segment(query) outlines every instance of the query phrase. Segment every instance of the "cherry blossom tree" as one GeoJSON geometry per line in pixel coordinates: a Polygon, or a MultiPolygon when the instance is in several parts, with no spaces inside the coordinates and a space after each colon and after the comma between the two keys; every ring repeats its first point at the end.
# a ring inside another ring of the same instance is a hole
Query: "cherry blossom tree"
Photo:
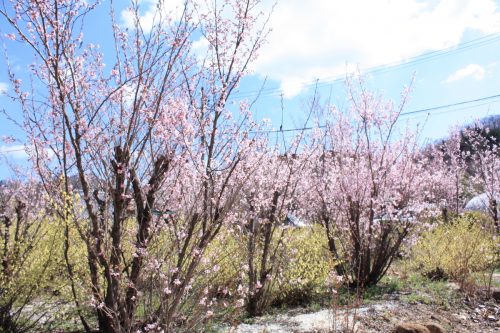
{"type": "Polygon", "coordinates": [[[450,213],[457,214],[461,213],[465,204],[466,196],[465,191],[471,187],[464,185],[467,180],[466,166],[463,153],[461,149],[461,136],[458,130],[453,130],[446,141],[430,148],[427,154],[431,160],[427,167],[428,171],[428,176],[434,179],[427,191],[430,200],[438,205],[441,210],[444,221],[448,221],[450,213]]]}
{"type": "MultiPolygon", "coordinates": [[[[125,29],[116,22],[111,7],[114,44],[114,62],[106,67],[99,46],[87,43],[83,35],[85,18],[89,19],[98,3],[75,0],[61,1],[16,1],[5,3],[0,12],[13,31],[8,37],[19,41],[34,53],[35,61],[31,67],[32,84],[30,92],[11,69],[10,75],[16,96],[24,115],[24,125],[32,151],[31,160],[59,216],[73,222],[86,246],[90,292],[100,332],[131,332],[140,329],[169,329],[185,321],[177,315],[187,293],[191,290],[206,248],[232,216],[232,207],[249,176],[240,170],[248,170],[252,159],[247,159],[256,141],[247,135],[253,126],[247,104],[242,104],[239,110],[230,109],[228,101],[257,52],[265,36],[265,19],[259,11],[259,0],[213,2],[185,2],[177,18],[172,18],[164,8],[164,2],[159,0],[153,22],[142,23],[140,1],[132,1],[129,10],[134,25],[133,29],[125,29]],[[196,34],[208,45],[205,60],[192,52],[191,46],[196,34]],[[160,287],[162,291],[156,300],[147,299],[145,295],[157,295],[160,287]],[[81,199],[80,204],[71,199],[76,192],[81,199]],[[144,309],[144,314],[138,318],[139,303],[144,309]]],[[[68,262],[67,269],[74,286],[83,283],[71,270],[72,264],[68,262]]],[[[81,310],[80,320],[87,333],[93,328],[81,310]]],[[[85,300],[75,295],[75,305],[80,311],[85,300]]]]}
{"type": "Polygon", "coordinates": [[[490,129],[479,123],[462,129],[458,128],[453,129],[447,139],[430,147],[426,153],[432,159],[427,168],[431,171],[427,177],[433,178],[432,187],[428,189],[428,193],[436,202],[440,200],[445,222],[449,211],[458,214],[463,212],[468,199],[478,195],[484,195],[486,200],[484,204],[486,211],[491,217],[496,229],[498,224],[498,209],[497,202],[499,183],[498,165],[499,161],[498,143],[493,135],[490,135],[490,129]]]}
{"type": "Polygon", "coordinates": [[[366,90],[361,77],[357,80],[350,78],[347,85],[350,104],[348,110],[340,110],[333,106],[329,106],[324,116],[327,122],[323,131],[319,130],[313,135],[322,147],[315,156],[310,178],[316,186],[309,201],[311,215],[324,226],[331,253],[338,264],[336,268],[337,274],[346,277],[350,284],[354,286],[365,287],[376,284],[385,273],[414,224],[414,220],[420,209],[420,189],[422,165],[419,161],[419,151],[417,136],[407,129],[402,129],[398,119],[408,99],[408,90],[403,93],[401,102],[398,106],[366,90]]]}
{"type": "Polygon", "coordinates": [[[488,202],[486,204],[488,214],[493,219],[496,234],[500,233],[499,216],[499,203],[498,203],[500,184],[500,151],[499,144],[494,136],[490,135],[490,129],[478,123],[471,127],[464,129],[461,134],[463,148],[461,152],[463,163],[472,184],[470,191],[474,194],[479,194],[484,193],[488,202]]]}
{"type": "Polygon", "coordinates": [[[269,294],[275,280],[286,257],[286,242],[290,235],[289,228],[294,228],[292,219],[296,218],[300,213],[300,206],[298,199],[302,197],[304,186],[307,182],[305,172],[309,159],[310,152],[302,148],[303,133],[296,137],[284,151],[278,146],[271,150],[268,146],[263,147],[266,154],[262,156],[256,171],[252,173],[251,180],[248,185],[243,191],[239,206],[239,216],[242,221],[239,236],[246,245],[246,259],[245,268],[248,284],[246,288],[247,295],[246,308],[249,316],[261,315],[269,303],[270,298],[269,294]]]}

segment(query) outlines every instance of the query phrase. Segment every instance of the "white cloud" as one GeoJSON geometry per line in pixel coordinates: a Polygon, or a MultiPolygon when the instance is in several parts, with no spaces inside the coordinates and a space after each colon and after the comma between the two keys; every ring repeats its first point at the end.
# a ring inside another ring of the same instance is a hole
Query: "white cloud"
{"type": "Polygon", "coordinates": [[[3,145],[1,146],[0,147],[0,156],[5,156],[10,157],[16,159],[27,159],[28,155],[26,151],[26,147],[23,145],[13,145],[7,146],[3,145]]]}
{"type": "MultiPolygon", "coordinates": [[[[11,158],[19,160],[26,160],[30,157],[29,154],[33,152],[33,146],[20,144],[13,145],[0,145],[0,157],[4,157],[11,158]]],[[[55,156],[54,152],[50,149],[45,149],[46,157],[50,159],[55,156]]]]}
{"type": "Polygon", "coordinates": [[[497,3],[493,0],[385,0],[377,1],[355,0],[348,1],[300,0],[289,0],[279,2],[271,18],[272,31],[267,42],[260,52],[260,56],[253,68],[258,74],[280,82],[286,96],[292,96],[301,91],[301,82],[312,81],[317,78],[326,78],[346,74],[346,63],[358,65],[361,69],[383,64],[400,62],[410,57],[459,44],[465,31],[469,29],[485,34],[500,31],[500,16],[497,3]]]}
{"type": "Polygon", "coordinates": [[[467,78],[472,78],[476,80],[482,80],[484,77],[486,72],[484,68],[481,66],[477,64],[470,64],[460,69],[450,75],[447,79],[442,82],[447,83],[449,83],[461,80],[467,78]]]}
{"type": "MultiPolygon", "coordinates": [[[[376,1],[362,0],[338,1],[312,0],[286,0],[278,1],[270,20],[271,32],[266,43],[259,53],[259,57],[252,67],[255,73],[279,82],[286,96],[290,97],[300,93],[304,82],[312,82],[318,78],[322,79],[346,75],[346,64],[363,69],[384,64],[401,62],[408,58],[430,51],[437,50],[458,45],[467,30],[473,30],[482,34],[500,32],[500,15],[498,2],[494,0],[380,0],[376,1]]],[[[157,0],[139,0],[141,11],[141,23],[147,30],[154,20],[157,0]]],[[[185,0],[170,0],[164,2],[166,6],[164,15],[168,14],[174,21],[178,19],[185,0]]],[[[123,25],[133,27],[133,15],[127,11],[121,11],[123,25]]],[[[274,1],[270,0],[263,0],[264,7],[270,12],[274,1]]],[[[192,45],[195,50],[199,46],[198,52],[202,53],[203,47],[201,39],[199,45],[192,45]]],[[[195,0],[198,4],[204,1],[195,0]]]]}
{"type": "Polygon", "coordinates": [[[7,93],[9,85],[8,84],[4,82],[0,82],[0,95],[7,93]]]}
{"type": "Polygon", "coordinates": [[[201,37],[201,38],[193,42],[191,46],[191,49],[194,54],[199,62],[201,62],[206,58],[209,46],[209,42],[205,37],[201,37]]]}
{"type": "MultiPolygon", "coordinates": [[[[154,24],[159,22],[160,16],[157,10],[157,6],[158,0],[138,0],[140,17],[139,15],[139,21],[144,31],[149,32],[154,24]]],[[[167,1],[162,1],[162,7],[161,18],[163,19],[170,18],[176,20],[180,19],[183,11],[185,0],[171,0],[167,1]]],[[[135,25],[135,14],[130,10],[126,9],[121,12],[122,23],[126,27],[132,29],[135,25]]]]}

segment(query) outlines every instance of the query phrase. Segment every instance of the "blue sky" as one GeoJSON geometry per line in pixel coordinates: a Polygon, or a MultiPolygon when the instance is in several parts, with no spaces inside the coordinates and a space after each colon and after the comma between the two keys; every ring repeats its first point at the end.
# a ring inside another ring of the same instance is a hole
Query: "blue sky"
{"type": "MultiPolygon", "coordinates": [[[[340,106],[346,105],[346,96],[342,78],[349,72],[358,67],[365,74],[368,87],[396,100],[415,73],[415,84],[405,112],[409,112],[462,102],[500,94],[500,1],[488,0],[354,0],[346,1],[304,0],[280,0],[277,4],[271,17],[270,25],[271,31],[258,59],[252,66],[253,74],[244,79],[234,98],[254,98],[266,78],[266,85],[253,110],[257,118],[270,118],[276,130],[281,124],[283,102],[283,128],[303,127],[305,118],[304,107],[314,91],[316,79],[320,96],[325,99],[331,96],[331,100],[340,106]]],[[[467,123],[484,116],[500,114],[500,97],[404,116],[413,126],[427,119],[422,136],[431,140],[444,137],[451,126],[467,123]]],[[[87,18],[85,41],[100,44],[105,55],[112,55],[111,34],[109,27],[108,1],[103,1],[101,8],[87,18]]],[[[9,173],[5,158],[14,163],[23,163],[26,154],[19,150],[22,145],[22,132],[5,119],[0,117],[0,136],[13,135],[21,141],[12,144],[0,143],[0,179],[9,173]]],[[[10,64],[22,78],[33,55],[10,41],[4,41],[10,50],[10,64]]],[[[10,91],[3,52],[0,64],[0,91],[10,91]]],[[[141,0],[144,24],[152,17],[155,0],[141,0]]],[[[10,102],[6,96],[0,94],[0,104],[15,117],[19,116],[18,108],[10,102]]],[[[121,24],[126,25],[131,21],[119,7],[117,13],[121,24]]],[[[2,19],[0,25],[0,34],[11,32],[2,19]]],[[[182,0],[166,1],[173,10],[181,4],[182,0]]],[[[265,0],[262,9],[267,12],[272,9],[272,1],[265,0]]],[[[194,42],[202,51],[205,41],[201,39],[194,42]]]]}

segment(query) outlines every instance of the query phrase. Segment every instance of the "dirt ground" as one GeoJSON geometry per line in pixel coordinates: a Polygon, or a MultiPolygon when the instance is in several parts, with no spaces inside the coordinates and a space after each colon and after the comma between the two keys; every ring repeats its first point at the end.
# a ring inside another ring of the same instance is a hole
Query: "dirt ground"
{"type": "Polygon", "coordinates": [[[482,294],[471,296],[462,295],[452,300],[444,306],[429,302],[424,303],[405,300],[405,293],[396,293],[383,296],[385,299],[353,309],[338,309],[334,316],[332,310],[327,309],[317,312],[303,313],[299,310],[294,310],[281,315],[260,317],[250,324],[242,324],[235,328],[224,330],[224,332],[247,333],[317,333],[348,332],[367,333],[394,332],[396,325],[402,322],[414,322],[423,324],[430,323],[437,323],[449,333],[495,333],[500,332],[500,304],[482,294]]]}
{"type": "Polygon", "coordinates": [[[446,332],[463,333],[470,333],[474,332],[481,333],[500,332],[500,305],[492,300],[473,299],[465,297],[461,303],[454,304],[449,307],[445,307],[428,304],[417,303],[411,304],[406,302],[398,301],[397,306],[381,311],[370,311],[360,316],[359,321],[358,332],[374,333],[377,332],[392,332],[397,324],[401,322],[409,322],[426,323],[433,322],[442,326],[446,332]]]}

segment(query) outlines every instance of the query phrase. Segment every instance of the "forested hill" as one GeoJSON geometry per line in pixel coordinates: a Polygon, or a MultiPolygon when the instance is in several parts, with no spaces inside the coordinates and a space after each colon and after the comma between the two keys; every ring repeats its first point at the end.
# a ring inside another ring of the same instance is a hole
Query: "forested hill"
{"type": "MultiPolygon", "coordinates": [[[[487,146],[491,147],[493,145],[500,142],[500,115],[495,115],[480,119],[478,122],[466,126],[460,130],[460,151],[464,152],[468,152],[474,154],[477,147],[473,147],[470,139],[471,133],[478,134],[486,138],[487,146]]],[[[450,139],[448,136],[447,138],[439,140],[432,145],[439,146],[443,147],[450,139]]],[[[483,149],[487,149],[489,147],[483,147],[483,149]]]]}
{"type": "Polygon", "coordinates": [[[460,147],[462,152],[467,151],[474,154],[474,149],[469,139],[469,136],[465,134],[468,131],[472,131],[480,134],[486,138],[488,143],[490,147],[495,143],[500,142],[500,115],[494,115],[481,119],[478,124],[469,125],[465,129],[461,131],[461,143],[460,147]]]}

